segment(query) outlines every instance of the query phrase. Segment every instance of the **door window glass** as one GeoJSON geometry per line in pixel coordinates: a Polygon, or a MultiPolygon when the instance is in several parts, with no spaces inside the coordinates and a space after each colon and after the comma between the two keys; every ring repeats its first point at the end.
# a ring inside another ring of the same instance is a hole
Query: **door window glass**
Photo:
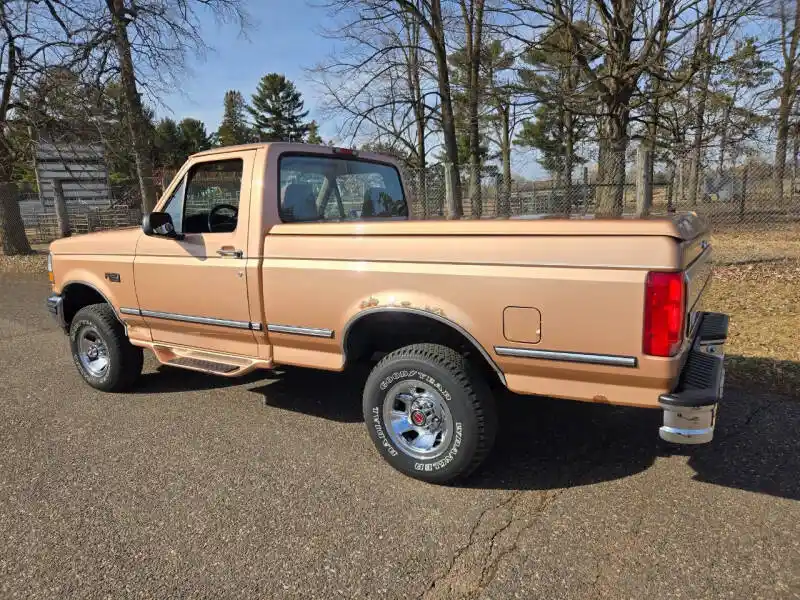
{"type": "Polygon", "coordinates": [[[243,169],[243,162],[240,158],[199,163],[192,168],[189,174],[186,189],[183,216],[183,233],[207,233],[232,232],[237,228],[243,169]]]}

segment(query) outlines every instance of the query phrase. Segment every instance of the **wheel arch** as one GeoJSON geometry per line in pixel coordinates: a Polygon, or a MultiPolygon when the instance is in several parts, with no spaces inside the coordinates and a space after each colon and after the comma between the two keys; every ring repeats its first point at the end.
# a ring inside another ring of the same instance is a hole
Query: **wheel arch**
{"type": "Polygon", "coordinates": [[[354,315],[347,322],[342,333],[342,349],[345,365],[352,361],[364,358],[373,351],[391,351],[408,344],[422,342],[441,343],[452,346],[456,344],[476,353],[478,366],[488,373],[493,373],[505,387],[506,381],[503,372],[478,340],[463,327],[450,319],[435,313],[411,307],[386,307],[366,308],[354,315]],[[403,327],[401,334],[397,336],[398,324],[403,327]]]}
{"type": "Polygon", "coordinates": [[[63,284],[61,290],[61,295],[63,299],[64,320],[68,329],[77,312],[86,306],[103,303],[108,304],[112,309],[116,318],[120,320],[116,309],[106,294],[93,284],[85,281],[77,280],[72,280],[63,284]]]}

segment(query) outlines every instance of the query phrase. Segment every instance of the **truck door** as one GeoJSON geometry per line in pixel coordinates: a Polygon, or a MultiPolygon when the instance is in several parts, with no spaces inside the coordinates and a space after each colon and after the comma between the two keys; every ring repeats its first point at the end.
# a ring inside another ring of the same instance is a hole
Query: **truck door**
{"type": "Polygon", "coordinates": [[[168,344],[248,356],[258,356],[258,347],[254,332],[262,329],[261,324],[252,322],[248,304],[246,258],[251,205],[251,183],[256,150],[210,154],[192,159],[176,176],[157,210],[171,213],[176,232],[184,235],[181,240],[160,236],[142,236],[137,247],[134,269],[135,286],[140,311],[150,328],[153,340],[168,344]]]}

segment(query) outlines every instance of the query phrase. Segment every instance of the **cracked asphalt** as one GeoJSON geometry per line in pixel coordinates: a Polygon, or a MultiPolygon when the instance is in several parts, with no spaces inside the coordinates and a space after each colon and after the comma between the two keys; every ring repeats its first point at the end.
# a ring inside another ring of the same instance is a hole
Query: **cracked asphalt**
{"type": "Polygon", "coordinates": [[[292,369],[232,381],[160,367],[150,358],[140,385],[129,395],[100,394],[82,383],[69,357],[67,342],[43,308],[49,285],[41,277],[0,275],[0,592],[2,598],[106,597],[411,598],[800,598],[800,400],[728,388],[714,444],[685,451],[657,442],[658,412],[512,396],[500,397],[501,435],[488,465],[463,487],[436,487],[401,476],[379,459],[366,434],[360,413],[361,373],[334,374],[292,369]]]}

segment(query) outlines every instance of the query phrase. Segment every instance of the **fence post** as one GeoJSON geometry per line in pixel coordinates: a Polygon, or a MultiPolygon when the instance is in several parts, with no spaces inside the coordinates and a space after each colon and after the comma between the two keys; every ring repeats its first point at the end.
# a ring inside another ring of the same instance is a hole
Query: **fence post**
{"type": "Polygon", "coordinates": [[[63,192],[62,180],[58,179],[53,180],[54,196],[54,203],[56,216],[60,234],[60,237],[68,237],[71,235],[71,231],[66,203],[63,192]]]}
{"type": "Polygon", "coordinates": [[[447,215],[449,218],[449,213],[454,205],[454,193],[451,176],[452,170],[452,163],[444,162],[444,168],[445,174],[444,178],[445,188],[444,206],[442,208],[442,213],[447,215]]]}
{"type": "Polygon", "coordinates": [[[745,162],[742,178],[742,186],[740,202],[739,211],[739,221],[742,222],[744,221],[745,213],[745,208],[747,189],[748,179],[748,175],[749,163],[745,162]]]}
{"type": "Polygon", "coordinates": [[[651,210],[653,197],[652,174],[651,164],[652,154],[650,150],[643,145],[639,145],[637,152],[636,175],[636,217],[645,217],[649,215],[651,210]]]}

